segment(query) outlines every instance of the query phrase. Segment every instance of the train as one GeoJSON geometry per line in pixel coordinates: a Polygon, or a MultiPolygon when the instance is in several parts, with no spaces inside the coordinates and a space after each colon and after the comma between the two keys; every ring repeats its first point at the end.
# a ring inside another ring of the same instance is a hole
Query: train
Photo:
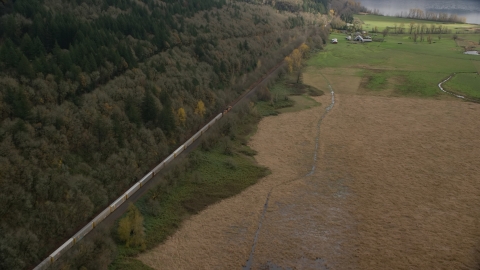
{"type": "Polygon", "coordinates": [[[181,154],[186,149],[197,140],[211,127],[233,108],[231,106],[227,106],[221,113],[216,116],[208,123],[184,143],[137,182],[93,219],[50,255],[34,268],[34,270],[43,270],[48,268],[73,246],[75,245],[112,213],[130,198],[151,179],[156,175],[168,164],[181,154]]]}

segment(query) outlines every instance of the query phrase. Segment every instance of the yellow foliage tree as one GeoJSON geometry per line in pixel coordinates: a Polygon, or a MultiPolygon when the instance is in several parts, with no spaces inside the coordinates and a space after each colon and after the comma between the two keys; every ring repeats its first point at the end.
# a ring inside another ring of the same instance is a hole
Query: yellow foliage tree
{"type": "Polygon", "coordinates": [[[143,226],[143,222],[144,220],[140,212],[137,207],[132,204],[130,204],[128,208],[126,216],[120,220],[119,224],[118,231],[119,238],[125,242],[127,247],[139,247],[142,249],[146,248],[145,238],[145,234],[143,226]]]}
{"type": "Polygon", "coordinates": [[[333,16],[335,15],[335,12],[332,8],[329,12],[330,15],[333,16]]]}
{"type": "Polygon", "coordinates": [[[257,63],[257,68],[259,68],[263,65],[262,64],[261,60],[258,60],[257,63]]]}
{"type": "Polygon", "coordinates": [[[187,117],[185,110],[182,107],[178,109],[177,114],[179,120],[182,125],[184,125],[187,117]]]}
{"type": "Polygon", "coordinates": [[[291,73],[293,72],[293,65],[294,61],[293,60],[290,56],[286,56],[285,59],[286,62],[288,67],[288,72],[291,73]]]}
{"type": "Polygon", "coordinates": [[[309,46],[304,43],[300,46],[300,51],[303,57],[306,57],[307,56],[310,49],[309,46]]]}
{"type": "Polygon", "coordinates": [[[202,117],[204,116],[205,112],[205,106],[203,102],[203,101],[199,100],[195,109],[195,114],[197,114],[201,116],[202,117]]]}
{"type": "Polygon", "coordinates": [[[299,49],[295,49],[291,55],[292,60],[293,58],[293,63],[295,68],[299,68],[301,67],[302,55],[302,54],[299,49]]]}

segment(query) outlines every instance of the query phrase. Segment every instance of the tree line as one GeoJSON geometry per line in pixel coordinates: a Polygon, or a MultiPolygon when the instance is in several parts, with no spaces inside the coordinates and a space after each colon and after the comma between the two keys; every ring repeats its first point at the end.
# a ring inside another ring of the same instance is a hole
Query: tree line
{"type": "Polygon", "coordinates": [[[425,11],[421,9],[415,8],[413,9],[409,9],[409,11],[404,13],[403,11],[396,15],[397,17],[406,18],[425,20],[444,22],[465,23],[466,21],[466,17],[462,17],[452,13],[451,14],[439,12],[425,11]]]}

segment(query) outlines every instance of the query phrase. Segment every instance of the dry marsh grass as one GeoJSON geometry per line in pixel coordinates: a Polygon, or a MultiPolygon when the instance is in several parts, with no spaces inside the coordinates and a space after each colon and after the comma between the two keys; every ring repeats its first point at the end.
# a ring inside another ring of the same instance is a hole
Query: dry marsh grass
{"type": "Polygon", "coordinates": [[[461,102],[454,100],[430,100],[338,94],[335,108],[322,123],[318,168],[314,175],[276,188],[272,194],[255,253],[255,270],[270,265],[298,269],[473,269],[478,266],[479,256],[480,189],[478,185],[480,159],[479,138],[475,128],[480,123],[476,116],[480,111],[480,105],[461,102]]]}
{"type": "MultiPolygon", "coordinates": [[[[266,118],[261,121],[257,134],[252,138],[251,145],[259,153],[256,157],[259,163],[272,169],[273,173],[239,195],[214,205],[187,221],[178,232],[157,248],[139,257],[145,264],[157,269],[213,269],[240,268],[247,260],[266,196],[273,189],[254,255],[253,270],[276,266],[309,269],[450,269],[475,268],[479,260],[480,189],[477,184],[480,172],[480,139],[475,128],[479,124],[480,105],[450,100],[432,100],[355,95],[337,93],[337,104],[322,124],[317,172],[311,177],[303,177],[311,166],[316,124],[325,106],[304,111],[266,118]]],[[[329,95],[316,98],[323,104],[328,104],[329,95]]]]}

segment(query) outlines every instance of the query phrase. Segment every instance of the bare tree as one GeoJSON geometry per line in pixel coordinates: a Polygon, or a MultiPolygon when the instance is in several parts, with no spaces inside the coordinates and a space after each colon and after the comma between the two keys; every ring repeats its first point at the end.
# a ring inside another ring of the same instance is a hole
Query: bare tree
{"type": "Polygon", "coordinates": [[[405,24],[403,23],[401,23],[399,27],[399,33],[402,34],[404,33],[405,24]]]}
{"type": "Polygon", "coordinates": [[[415,27],[415,22],[410,22],[410,29],[409,34],[412,34],[412,32],[415,27]]]}
{"type": "Polygon", "coordinates": [[[389,29],[387,26],[382,32],[382,34],[383,38],[384,38],[388,35],[389,29]]]}

